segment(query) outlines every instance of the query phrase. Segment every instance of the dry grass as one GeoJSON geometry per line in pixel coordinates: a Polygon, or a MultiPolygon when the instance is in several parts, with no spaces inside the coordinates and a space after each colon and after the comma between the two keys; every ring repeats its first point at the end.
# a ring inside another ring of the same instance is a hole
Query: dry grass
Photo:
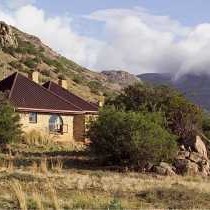
{"type": "Polygon", "coordinates": [[[47,185],[48,186],[49,194],[50,197],[54,208],[56,210],[60,210],[60,207],[58,199],[56,190],[55,189],[49,181],[47,185]]]}
{"type": "MultiPolygon", "coordinates": [[[[0,169],[4,168],[0,173],[0,185],[1,189],[0,200],[0,209],[23,209],[28,207],[28,209],[95,209],[205,209],[210,209],[210,204],[209,200],[210,194],[210,178],[194,177],[182,177],[178,176],[170,177],[164,177],[150,174],[130,173],[122,173],[98,170],[88,170],[76,168],[70,169],[66,169],[69,163],[65,158],[69,153],[64,149],[64,156],[59,152],[51,156],[43,152],[44,157],[40,159],[40,155],[35,157],[27,156],[25,160],[7,156],[5,161],[1,161],[0,169]],[[11,198],[11,191],[13,195],[11,198]]],[[[73,161],[70,159],[70,167],[73,161]]]]}
{"type": "Polygon", "coordinates": [[[56,160],[55,162],[52,158],[51,161],[51,167],[52,171],[61,173],[63,168],[63,162],[61,158],[56,158],[56,160]]]}
{"type": "Polygon", "coordinates": [[[47,135],[48,134],[43,134],[40,132],[36,130],[32,130],[24,134],[24,142],[29,145],[42,146],[51,145],[53,141],[53,136],[47,135]]]}
{"type": "MultiPolygon", "coordinates": [[[[11,180],[9,185],[12,192],[18,202],[18,208],[25,209],[28,200],[28,208],[35,206],[35,209],[82,209],[114,209],[117,205],[118,209],[176,209],[192,209],[201,208],[210,209],[209,197],[210,195],[210,180],[199,177],[165,177],[134,173],[124,173],[96,171],[70,170],[62,170],[62,173],[57,174],[51,170],[46,174],[36,173],[33,175],[26,171],[18,170],[8,176],[5,173],[6,178],[11,180]],[[19,183],[17,180],[13,180],[13,177],[20,180],[19,183]],[[24,187],[24,193],[22,188],[22,187],[24,187]]],[[[3,186],[0,197],[0,209],[2,206],[2,196],[8,193],[6,189],[6,184],[2,178],[0,178],[0,186],[3,186]]]]}
{"type": "Polygon", "coordinates": [[[15,180],[11,180],[13,181],[10,181],[9,185],[12,192],[16,198],[18,202],[19,206],[20,209],[23,210],[27,210],[27,203],[25,193],[23,192],[21,184],[20,185],[19,181],[15,180]]]}
{"type": "Polygon", "coordinates": [[[48,167],[47,158],[43,158],[43,160],[42,158],[39,166],[39,171],[44,174],[47,174],[48,172],[48,167]]]}
{"type": "Polygon", "coordinates": [[[42,198],[41,200],[42,196],[40,192],[39,192],[35,189],[33,193],[32,192],[33,199],[35,202],[38,210],[44,210],[44,205],[43,207],[42,198]]]}

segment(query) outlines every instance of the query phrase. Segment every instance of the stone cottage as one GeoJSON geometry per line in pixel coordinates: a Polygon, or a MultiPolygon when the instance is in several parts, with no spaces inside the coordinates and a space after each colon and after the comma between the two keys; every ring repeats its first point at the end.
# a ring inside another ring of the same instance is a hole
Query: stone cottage
{"type": "Polygon", "coordinates": [[[30,78],[29,78],[17,72],[0,81],[0,92],[8,92],[8,98],[10,102],[15,108],[15,109],[20,115],[20,121],[23,131],[27,133],[32,130],[36,130],[44,134],[48,134],[54,136],[57,141],[63,141],[67,142],[74,141],[84,141],[85,139],[86,126],[89,119],[97,116],[98,110],[98,106],[87,101],[75,95],[67,90],[67,84],[65,80],[60,80],[58,84],[50,81],[41,86],[38,82],[38,72],[33,72],[30,78]]]}

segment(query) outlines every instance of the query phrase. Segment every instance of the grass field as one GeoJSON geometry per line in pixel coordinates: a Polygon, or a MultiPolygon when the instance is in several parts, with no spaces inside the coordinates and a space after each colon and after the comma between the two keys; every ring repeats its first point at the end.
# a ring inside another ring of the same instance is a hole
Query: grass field
{"type": "Polygon", "coordinates": [[[210,179],[199,177],[182,177],[178,176],[172,177],[164,177],[153,174],[146,174],[131,172],[117,172],[97,167],[88,159],[87,154],[77,151],[68,150],[66,149],[56,151],[56,149],[52,151],[36,150],[25,149],[14,156],[5,155],[1,157],[0,172],[0,209],[95,209],[193,209],[210,209],[210,179]]]}

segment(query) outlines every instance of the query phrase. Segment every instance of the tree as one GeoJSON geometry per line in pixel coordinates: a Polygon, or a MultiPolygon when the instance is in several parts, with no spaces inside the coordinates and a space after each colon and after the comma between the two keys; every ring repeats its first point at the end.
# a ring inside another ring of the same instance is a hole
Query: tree
{"type": "Polygon", "coordinates": [[[181,138],[189,138],[202,128],[202,112],[200,108],[189,101],[181,94],[175,90],[165,86],[161,86],[155,87],[138,83],[134,85],[128,87],[124,89],[123,93],[114,98],[108,99],[106,104],[114,106],[118,110],[132,111],[139,112],[137,111],[146,112],[161,112],[165,115],[166,121],[166,127],[176,135],[177,135],[181,138]]]}
{"type": "Polygon", "coordinates": [[[4,93],[0,93],[0,144],[7,144],[15,141],[19,139],[21,135],[21,126],[19,120],[20,120],[19,115],[15,112],[13,107],[11,105],[7,100],[4,93]]]}
{"type": "Polygon", "coordinates": [[[93,152],[98,155],[102,154],[104,159],[110,161],[115,164],[128,165],[128,166],[133,165],[143,166],[147,161],[155,163],[161,161],[167,161],[172,160],[177,150],[176,137],[168,132],[163,126],[164,124],[162,115],[159,113],[142,113],[130,112],[118,111],[112,108],[106,108],[101,111],[97,120],[91,124],[90,129],[88,135],[92,142],[90,146],[93,152]]]}

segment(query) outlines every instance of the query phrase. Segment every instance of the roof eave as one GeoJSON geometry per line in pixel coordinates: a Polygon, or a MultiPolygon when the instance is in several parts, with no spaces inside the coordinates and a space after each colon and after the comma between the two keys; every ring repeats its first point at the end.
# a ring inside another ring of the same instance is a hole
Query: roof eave
{"type": "Polygon", "coordinates": [[[16,108],[16,111],[29,112],[46,113],[61,114],[85,114],[85,112],[83,111],[76,111],[66,110],[62,110],[46,109],[41,109],[33,108],[23,107],[20,107],[16,108]]]}

